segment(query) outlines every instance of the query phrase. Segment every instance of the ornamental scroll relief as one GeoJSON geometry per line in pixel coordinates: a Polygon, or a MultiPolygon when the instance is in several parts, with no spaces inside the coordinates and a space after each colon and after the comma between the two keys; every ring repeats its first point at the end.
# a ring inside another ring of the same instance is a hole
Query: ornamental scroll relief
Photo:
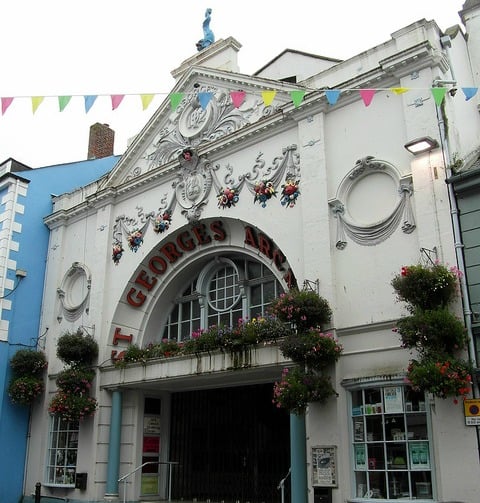
{"type": "Polygon", "coordinates": [[[337,226],[336,249],[343,250],[347,245],[347,237],[356,243],[365,246],[373,246],[389,238],[400,224],[404,233],[412,233],[416,226],[410,199],[413,193],[412,181],[410,176],[401,178],[395,167],[385,161],[376,159],[372,156],[368,156],[357,161],[354,167],[341,182],[335,199],[329,202],[333,213],[337,220],[337,226]],[[364,190],[368,187],[368,202],[373,201],[377,203],[376,205],[366,205],[378,212],[368,215],[376,219],[372,222],[361,221],[356,203],[360,197],[355,193],[364,190]],[[383,201],[379,202],[378,186],[391,192],[386,194],[382,193],[383,201]],[[384,210],[384,214],[380,215],[378,210],[384,210]],[[368,177],[372,177],[372,180],[364,180],[368,177]],[[381,184],[373,186],[375,181],[381,184]]]}

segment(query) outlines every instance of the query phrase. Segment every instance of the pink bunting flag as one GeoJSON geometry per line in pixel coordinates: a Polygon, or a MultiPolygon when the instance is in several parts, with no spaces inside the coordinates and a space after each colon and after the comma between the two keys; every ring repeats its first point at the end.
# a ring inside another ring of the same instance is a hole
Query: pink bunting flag
{"type": "Polygon", "coordinates": [[[265,106],[270,106],[274,99],[276,95],[276,91],[272,90],[262,91],[262,97],[265,106]]]}
{"type": "Polygon", "coordinates": [[[367,106],[368,107],[371,103],[373,99],[374,95],[376,91],[373,89],[362,89],[358,91],[366,107],[367,106]]]}
{"type": "Polygon", "coordinates": [[[1,99],[2,111],[2,115],[4,114],[13,101],[15,99],[12,97],[2,97],[1,99]]]}
{"type": "Polygon", "coordinates": [[[243,103],[247,94],[243,91],[231,91],[230,94],[231,99],[233,104],[235,108],[239,108],[243,103]]]}
{"type": "Polygon", "coordinates": [[[112,110],[116,110],[123,100],[125,96],[126,95],[111,95],[112,109],[112,110]]]}

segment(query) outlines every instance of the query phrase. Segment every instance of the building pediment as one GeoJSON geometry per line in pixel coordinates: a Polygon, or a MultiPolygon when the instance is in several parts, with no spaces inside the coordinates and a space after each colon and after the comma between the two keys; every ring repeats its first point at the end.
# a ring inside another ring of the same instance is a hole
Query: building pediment
{"type": "Polygon", "coordinates": [[[304,89],[294,84],[289,85],[266,79],[248,77],[244,75],[198,67],[190,69],[177,84],[144,128],[132,142],[114,169],[102,183],[100,189],[118,186],[151,172],[171,169],[185,149],[191,148],[205,152],[209,146],[234,135],[237,143],[241,138],[243,129],[247,135],[248,126],[272,118],[282,105],[291,102],[290,91],[304,89]],[[263,92],[269,92],[275,97],[272,103],[266,103],[263,92]]]}

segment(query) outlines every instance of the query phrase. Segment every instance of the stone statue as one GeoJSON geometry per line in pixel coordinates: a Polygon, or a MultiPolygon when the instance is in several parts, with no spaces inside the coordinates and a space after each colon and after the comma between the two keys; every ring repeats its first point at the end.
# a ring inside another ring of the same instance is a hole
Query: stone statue
{"type": "Polygon", "coordinates": [[[215,42],[215,37],[209,26],[211,18],[212,9],[207,7],[205,14],[205,18],[203,22],[203,26],[204,38],[198,41],[196,45],[198,51],[201,51],[215,42]]]}

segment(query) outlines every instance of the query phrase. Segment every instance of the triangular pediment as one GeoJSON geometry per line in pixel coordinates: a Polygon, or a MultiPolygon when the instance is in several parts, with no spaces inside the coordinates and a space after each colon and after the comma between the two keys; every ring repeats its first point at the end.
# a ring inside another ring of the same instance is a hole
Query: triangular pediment
{"type": "MultiPolygon", "coordinates": [[[[267,119],[271,120],[282,106],[292,103],[291,91],[304,90],[303,86],[202,67],[192,67],[181,78],[143,129],[130,144],[125,153],[110,174],[103,180],[101,188],[115,187],[151,172],[169,168],[178,161],[179,156],[187,147],[206,152],[209,146],[223,141],[227,142],[234,134],[237,144],[241,139],[243,130],[246,134],[251,126],[267,119]],[[232,94],[240,91],[244,97],[242,104],[234,103],[232,94]],[[179,104],[172,108],[171,96],[180,97],[179,104]],[[275,98],[269,105],[265,99],[264,91],[275,98]]],[[[277,113],[280,121],[282,114],[277,113]]]]}

